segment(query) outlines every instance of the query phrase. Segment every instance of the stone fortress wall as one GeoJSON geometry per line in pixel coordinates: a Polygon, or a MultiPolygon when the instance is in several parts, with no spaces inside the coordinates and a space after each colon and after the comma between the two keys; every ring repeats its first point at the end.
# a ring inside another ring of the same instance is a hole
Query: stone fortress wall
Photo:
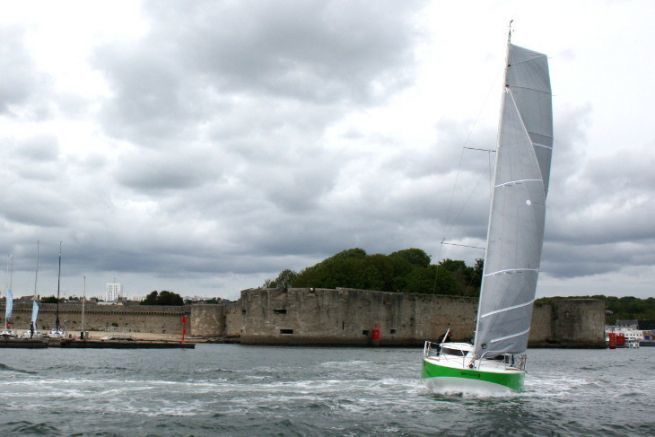
{"type": "MultiPolygon", "coordinates": [[[[292,289],[287,290],[271,289],[244,290],[241,295],[242,321],[241,342],[245,344],[310,344],[365,345],[370,343],[372,329],[380,329],[380,346],[421,346],[425,340],[439,341],[449,328],[453,340],[470,340],[473,335],[478,302],[476,298],[342,289],[292,289]]],[[[530,347],[605,347],[605,307],[602,301],[587,299],[559,299],[547,304],[534,306],[530,340],[530,347]]]]}
{"type": "MultiPolygon", "coordinates": [[[[252,289],[242,291],[239,301],[216,304],[196,304],[177,307],[130,305],[85,305],[85,328],[90,331],[136,332],[171,335],[181,333],[182,327],[181,316],[188,315],[187,335],[217,341],[238,341],[245,344],[305,345],[344,345],[361,346],[370,344],[373,329],[380,330],[380,346],[421,346],[425,340],[439,340],[450,327],[453,340],[469,340],[473,335],[478,299],[463,297],[400,293],[347,289],[292,288],[288,289],[252,289]]],[[[556,299],[547,304],[534,306],[530,343],[531,347],[604,347],[605,308],[603,302],[597,299],[556,299]]],[[[60,304],[60,321],[65,330],[74,331],[81,329],[81,304],[60,304]]],[[[27,329],[31,315],[31,303],[17,303],[14,307],[14,329],[27,329]]],[[[39,315],[38,328],[44,331],[54,327],[56,304],[42,304],[39,315]]],[[[4,313],[4,305],[0,305],[0,312],[4,313]]]]}
{"type": "MultiPolygon", "coordinates": [[[[175,307],[136,305],[130,306],[85,304],[85,331],[132,332],[138,332],[160,334],[174,334],[181,333],[182,326],[181,316],[190,312],[191,308],[187,306],[179,306],[175,307]]],[[[82,313],[82,305],[75,303],[61,303],[59,307],[59,315],[60,325],[67,331],[81,331],[82,313]]],[[[47,331],[54,328],[56,316],[56,303],[41,303],[36,327],[41,331],[47,331]]],[[[15,303],[13,310],[13,329],[29,329],[32,310],[32,303],[15,303]]],[[[1,304],[0,309],[4,317],[4,304],[1,304]]]]}

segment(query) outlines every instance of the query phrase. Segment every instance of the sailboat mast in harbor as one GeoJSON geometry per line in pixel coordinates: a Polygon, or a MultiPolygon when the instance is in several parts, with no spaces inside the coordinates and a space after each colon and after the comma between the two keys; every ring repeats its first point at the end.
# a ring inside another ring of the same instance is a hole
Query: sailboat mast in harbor
{"type": "Polygon", "coordinates": [[[83,290],[82,303],[81,324],[81,331],[80,338],[82,339],[86,339],[85,330],[85,311],[86,289],[86,277],[84,274],[83,279],[83,290]]]}
{"type": "Polygon", "coordinates": [[[7,273],[8,281],[6,294],[5,307],[5,311],[4,332],[9,333],[11,326],[11,321],[13,309],[13,289],[12,291],[13,283],[13,255],[9,255],[7,263],[7,273]]]}
{"type": "Polygon", "coordinates": [[[34,290],[33,297],[32,314],[30,326],[30,334],[32,337],[37,329],[37,322],[39,309],[37,289],[38,283],[38,276],[40,264],[40,243],[37,239],[37,252],[35,273],[34,290]]]}
{"type": "Polygon", "coordinates": [[[60,327],[59,310],[60,288],[61,266],[62,243],[60,240],[58,263],[58,275],[57,292],[56,309],[55,331],[59,333],[61,331],[60,327]]]}

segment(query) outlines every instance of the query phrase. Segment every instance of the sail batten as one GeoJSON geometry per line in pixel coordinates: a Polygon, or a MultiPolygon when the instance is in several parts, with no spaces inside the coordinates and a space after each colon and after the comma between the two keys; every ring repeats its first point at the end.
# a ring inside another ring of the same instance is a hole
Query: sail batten
{"type": "Polygon", "coordinates": [[[507,268],[509,269],[500,270],[495,272],[485,273],[484,276],[486,277],[502,274],[520,272],[531,271],[538,272],[538,269],[532,268],[507,268]]]}
{"type": "Polygon", "coordinates": [[[496,343],[513,338],[528,334],[529,333],[529,329],[518,333],[512,334],[504,337],[498,338],[491,340],[491,343],[496,343]]]}
{"type": "Polygon", "coordinates": [[[520,353],[526,351],[539,271],[545,222],[545,203],[548,187],[553,138],[552,121],[552,101],[547,59],[543,54],[509,44],[506,81],[498,140],[497,156],[488,232],[486,254],[478,313],[474,350],[476,356],[493,356],[505,353],[520,353]]]}
{"type": "Polygon", "coordinates": [[[534,299],[531,300],[525,303],[516,305],[509,307],[504,308],[487,313],[480,316],[481,319],[492,315],[507,311],[509,311],[525,307],[526,306],[531,305],[534,303],[534,299]]]}
{"type": "Polygon", "coordinates": [[[495,185],[496,188],[514,184],[530,182],[538,182],[543,183],[543,179],[538,178],[534,178],[532,179],[521,179],[509,181],[505,182],[501,184],[495,185]]]}

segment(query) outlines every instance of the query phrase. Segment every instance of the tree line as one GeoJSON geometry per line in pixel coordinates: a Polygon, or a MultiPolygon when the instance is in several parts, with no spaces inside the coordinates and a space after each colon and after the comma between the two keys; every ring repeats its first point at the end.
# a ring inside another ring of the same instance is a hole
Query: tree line
{"type": "Polygon", "coordinates": [[[447,259],[441,261],[437,264],[431,264],[431,257],[421,249],[411,248],[397,251],[388,255],[380,254],[367,254],[363,249],[353,248],[341,252],[299,272],[284,270],[274,279],[269,279],[263,284],[264,288],[312,287],[317,288],[334,288],[338,287],[400,292],[466,296],[478,296],[482,279],[483,259],[478,259],[473,266],[467,266],[464,261],[447,259]]]}
{"type": "MultiPolygon", "coordinates": [[[[174,292],[165,290],[159,292],[155,290],[147,295],[140,303],[142,305],[151,305],[174,306],[181,306],[185,304],[184,299],[178,294],[174,292]]],[[[58,299],[54,296],[47,296],[39,298],[41,303],[57,303],[58,299]]],[[[79,302],[81,298],[74,296],[66,298],[62,297],[58,298],[60,303],[67,302],[79,302]]],[[[215,297],[213,302],[217,302],[215,297]]]]}
{"type": "MultiPolygon", "coordinates": [[[[616,324],[616,320],[628,320],[651,321],[655,321],[655,298],[652,297],[644,299],[631,296],[620,297],[600,295],[593,295],[589,296],[581,296],[577,298],[585,298],[601,300],[605,302],[606,314],[606,323],[611,325],[616,324]]],[[[536,303],[547,303],[559,297],[552,297],[550,298],[540,298],[536,303]]]]}

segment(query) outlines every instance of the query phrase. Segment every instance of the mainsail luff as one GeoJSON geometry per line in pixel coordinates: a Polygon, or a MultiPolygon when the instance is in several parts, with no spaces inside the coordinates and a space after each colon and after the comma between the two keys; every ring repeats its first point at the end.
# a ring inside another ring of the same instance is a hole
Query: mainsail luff
{"type": "Polygon", "coordinates": [[[545,215],[545,205],[549,176],[552,147],[552,102],[546,56],[508,43],[506,79],[499,131],[498,147],[489,225],[486,257],[478,311],[474,352],[477,357],[498,355],[504,353],[520,353],[526,351],[542,249],[545,215]]]}

